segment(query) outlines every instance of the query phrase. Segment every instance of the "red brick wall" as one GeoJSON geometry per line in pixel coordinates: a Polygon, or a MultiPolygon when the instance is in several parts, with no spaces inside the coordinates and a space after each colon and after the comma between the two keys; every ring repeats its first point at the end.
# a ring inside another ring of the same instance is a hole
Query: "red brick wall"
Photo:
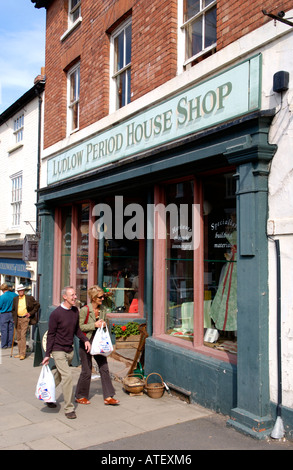
{"type": "MultiPolygon", "coordinates": [[[[133,101],[176,76],[177,66],[177,0],[82,0],[82,24],[63,41],[59,40],[67,29],[67,0],[54,0],[47,11],[45,116],[45,133],[44,142],[45,148],[66,137],[66,72],[76,60],[81,60],[80,125],[81,129],[99,120],[108,114],[109,104],[109,68],[110,34],[127,15],[132,14],[131,100],[133,101]]],[[[277,13],[281,10],[292,8],[292,0],[286,0],[282,3],[277,3],[270,0],[262,1],[239,0],[232,2],[217,0],[217,51],[251,31],[272,20],[262,13],[262,8],[277,13]]]]}
{"type": "Polygon", "coordinates": [[[45,148],[53,144],[66,136],[66,71],[76,60],[81,60],[80,124],[81,129],[97,121],[108,114],[109,106],[109,70],[110,32],[117,26],[124,15],[132,14],[132,100],[136,99],[170,79],[176,75],[177,59],[177,0],[155,0],[151,2],[147,0],[94,0],[82,0],[82,24],[63,41],[59,40],[67,29],[67,0],[55,0],[47,12],[46,63],[45,136],[44,140],[45,148]]]}
{"type": "Polygon", "coordinates": [[[224,0],[218,0],[217,5],[217,50],[219,50],[243,36],[260,27],[272,19],[262,13],[262,9],[264,9],[269,13],[277,14],[280,10],[287,11],[293,7],[292,0],[279,1],[265,0],[240,0],[232,2],[228,2],[224,0]]]}

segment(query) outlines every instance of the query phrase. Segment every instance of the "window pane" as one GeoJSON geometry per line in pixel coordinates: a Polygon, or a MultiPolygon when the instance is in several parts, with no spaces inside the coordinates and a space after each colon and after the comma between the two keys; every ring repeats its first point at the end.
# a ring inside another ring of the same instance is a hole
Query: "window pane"
{"type": "Polygon", "coordinates": [[[165,264],[167,284],[166,289],[166,307],[165,330],[167,334],[191,341],[193,340],[194,324],[194,305],[193,252],[190,234],[190,229],[192,225],[193,183],[189,181],[167,186],[166,192],[166,208],[170,204],[171,212],[166,211],[167,245],[166,262],[165,264]]]}
{"type": "Polygon", "coordinates": [[[71,219],[72,221],[71,207],[66,207],[62,209],[62,219],[61,223],[62,231],[61,256],[61,284],[60,288],[61,290],[66,286],[70,285],[70,272],[71,258],[70,260],[71,252],[71,219]]]}
{"type": "MultiPolygon", "coordinates": [[[[122,313],[138,313],[138,300],[143,298],[143,293],[139,289],[139,247],[141,242],[137,239],[136,234],[140,231],[136,224],[130,228],[128,223],[132,221],[134,214],[121,217],[121,215],[126,213],[126,208],[135,201],[138,207],[143,208],[144,201],[137,199],[127,198],[123,198],[123,207],[120,214],[119,204],[116,204],[116,199],[108,199],[107,203],[113,224],[111,235],[107,236],[107,232],[105,232],[104,250],[103,287],[111,295],[105,298],[103,305],[110,311],[122,313]],[[118,229],[122,238],[114,237],[118,229]]],[[[110,227],[110,218],[107,223],[105,218],[104,222],[109,230],[110,227]]]]}
{"type": "Polygon", "coordinates": [[[79,125],[79,119],[78,121],[79,113],[79,105],[80,104],[76,103],[72,106],[72,117],[71,130],[77,129],[79,125]]]}
{"type": "Polygon", "coordinates": [[[215,328],[220,336],[213,346],[220,349],[236,352],[237,345],[236,341],[237,337],[237,233],[236,210],[235,183],[233,174],[210,177],[204,184],[204,232],[205,236],[204,245],[204,296],[205,328],[215,328]]]}
{"type": "Polygon", "coordinates": [[[214,0],[203,0],[202,4],[202,8],[204,8],[211,4],[211,2],[212,4],[214,0]]]}
{"type": "Polygon", "coordinates": [[[69,131],[73,131],[79,127],[79,105],[80,83],[80,68],[78,67],[69,74],[69,104],[68,102],[69,110],[68,118],[69,122],[69,131]]]}
{"type": "Polygon", "coordinates": [[[200,11],[200,0],[184,0],[184,22],[191,18],[195,15],[200,11]]]}
{"type": "Polygon", "coordinates": [[[81,307],[87,303],[87,288],[88,266],[88,257],[89,235],[89,204],[83,204],[78,207],[78,227],[77,250],[77,262],[76,285],[76,290],[77,298],[81,303],[81,307]]]}
{"type": "Polygon", "coordinates": [[[117,92],[117,103],[118,109],[126,104],[125,100],[126,94],[126,72],[124,72],[118,75],[116,80],[117,92]]]}
{"type": "Polygon", "coordinates": [[[124,65],[124,59],[123,61],[124,53],[124,31],[123,31],[115,38],[114,42],[115,54],[115,73],[119,71],[124,65]]]}
{"type": "Polygon", "coordinates": [[[191,57],[202,51],[203,47],[202,40],[202,18],[201,16],[198,20],[193,23],[188,25],[186,29],[186,46],[187,58],[191,57]]]}
{"type": "Polygon", "coordinates": [[[127,103],[124,104],[130,103],[131,99],[131,69],[129,69],[126,71],[127,81],[127,103]]]}
{"type": "Polygon", "coordinates": [[[70,76],[70,97],[71,103],[79,99],[79,67],[77,70],[73,72],[70,76]]]}
{"type": "Polygon", "coordinates": [[[204,48],[206,48],[210,46],[215,43],[217,38],[216,23],[216,8],[213,8],[205,14],[205,41],[204,48]]]}
{"type": "Polygon", "coordinates": [[[125,33],[126,49],[126,58],[125,65],[129,64],[131,61],[131,41],[132,29],[132,25],[130,24],[126,29],[125,33]]]}

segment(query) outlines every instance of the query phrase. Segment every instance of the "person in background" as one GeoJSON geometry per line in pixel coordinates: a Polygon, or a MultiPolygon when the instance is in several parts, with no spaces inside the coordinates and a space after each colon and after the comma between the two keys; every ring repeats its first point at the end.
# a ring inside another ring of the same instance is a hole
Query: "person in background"
{"type": "MultiPolygon", "coordinates": [[[[75,408],[73,402],[73,391],[72,376],[70,367],[74,354],[73,346],[74,334],[80,339],[84,345],[85,351],[90,351],[90,343],[79,328],[79,312],[77,307],[75,306],[77,297],[73,287],[67,286],[62,291],[63,302],[51,314],[49,318],[47,340],[46,350],[42,365],[48,365],[51,354],[57,368],[53,370],[56,388],[62,382],[63,395],[65,403],[64,407],[65,415],[68,419],[72,419],[76,418],[75,408]]],[[[56,403],[47,403],[48,407],[52,408],[56,407],[56,403]]]]}
{"type": "Polygon", "coordinates": [[[14,297],[18,297],[16,293],[11,291],[6,283],[3,283],[0,288],[3,293],[0,298],[1,326],[1,348],[4,349],[9,348],[12,346],[14,326],[12,314],[12,306],[14,297]]]}
{"type": "Polygon", "coordinates": [[[21,283],[16,289],[18,296],[14,297],[13,301],[12,310],[12,314],[14,322],[14,327],[16,330],[17,336],[18,350],[18,354],[13,356],[21,360],[25,359],[26,355],[26,336],[29,325],[31,320],[34,319],[40,307],[40,305],[33,296],[25,294],[25,288],[21,283]]]}
{"type": "MultiPolygon", "coordinates": [[[[84,404],[90,404],[89,397],[89,393],[92,369],[92,358],[93,356],[98,365],[101,378],[104,402],[105,405],[118,405],[119,401],[114,399],[115,391],[111,379],[108,366],[107,357],[100,355],[92,356],[89,351],[87,352],[84,347],[83,343],[81,340],[79,351],[82,369],[77,385],[75,395],[77,403],[84,404]]],[[[95,285],[88,290],[88,295],[90,300],[89,304],[81,308],[79,316],[79,326],[91,343],[97,329],[106,326],[105,318],[106,313],[101,310],[101,306],[105,295],[103,289],[95,285]]]]}

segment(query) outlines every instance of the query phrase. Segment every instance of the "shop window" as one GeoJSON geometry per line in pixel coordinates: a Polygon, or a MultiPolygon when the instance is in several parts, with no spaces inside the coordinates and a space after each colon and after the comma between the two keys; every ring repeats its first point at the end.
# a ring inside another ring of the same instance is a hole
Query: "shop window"
{"type": "Polygon", "coordinates": [[[143,307],[144,257],[144,234],[141,230],[144,224],[145,206],[143,199],[138,196],[135,200],[129,197],[115,196],[115,198],[109,198],[106,202],[100,206],[100,210],[96,213],[97,217],[95,224],[99,234],[99,245],[97,266],[99,266],[98,275],[106,294],[104,305],[109,312],[124,314],[134,314],[138,315],[142,314],[143,307]]]}
{"type": "Polygon", "coordinates": [[[237,353],[237,230],[235,184],[233,174],[223,174],[208,177],[204,182],[204,202],[203,206],[204,228],[204,290],[205,316],[206,326],[210,328],[205,335],[205,345],[233,353],[237,353]]]}
{"type": "Polygon", "coordinates": [[[132,28],[131,19],[129,19],[124,23],[111,35],[111,55],[110,59],[111,69],[111,90],[114,92],[109,94],[115,98],[115,100],[110,102],[110,111],[114,111],[130,103],[131,99],[131,54],[132,32],[132,28]]]}
{"type": "Polygon", "coordinates": [[[154,257],[154,336],[165,334],[173,341],[184,340],[188,348],[197,347],[206,347],[237,354],[237,229],[235,183],[233,173],[218,173],[203,177],[199,180],[172,182],[157,188],[155,193],[158,216],[155,216],[156,235],[154,257]],[[159,204],[165,209],[161,215],[158,210],[159,204]],[[163,299],[161,294],[162,290],[166,292],[163,299]],[[164,322],[162,322],[162,311],[164,311],[164,322]]]}
{"type": "Polygon", "coordinates": [[[70,285],[70,277],[71,255],[71,234],[72,212],[72,207],[63,207],[61,217],[61,262],[60,293],[64,286],[70,285]]]}
{"type": "Polygon", "coordinates": [[[194,257],[192,239],[192,207],[194,200],[194,185],[192,180],[166,186],[166,225],[167,229],[166,252],[165,267],[166,289],[166,303],[165,332],[170,335],[179,337],[185,340],[192,341],[194,332],[194,257]]]}
{"type": "Polygon", "coordinates": [[[82,204],[77,207],[77,254],[76,277],[76,291],[77,297],[83,307],[87,302],[88,276],[88,261],[89,239],[89,204],[82,204]]]}
{"type": "Polygon", "coordinates": [[[184,65],[192,65],[214,51],[216,46],[217,36],[217,15],[216,0],[183,0],[183,4],[182,6],[182,0],[179,3],[179,7],[183,8],[183,16],[179,11],[180,17],[183,17],[179,35],[183,35],[183,40],[181,41],[179,36],[179,44],[185,44],[184,48],[185,50],[185,60],[184,65]]]}
{"type": "Polygon", "coordinates": [[[71,285],[75,286],[79,308],[87,303],[87,291],[91,284],[98,284],[103,287],[106,293],[103,305],[109,312],[132,314],[138,316],[143,313],[144,254],[144,234],[140,237],[140,229],[136,229],[136,216],[132,214],[132,209],[137,210],[139,215],[144,214],[143,202],[136,200],[136,204],[132,204],[133,200],[125,199],[124,205],[119,203],[124,197],[118,196],[101,205],[111,217],[105,220],[103,210],[99,212],[100,204],[84,203],[64,207],[56,210],[56,254],[54,262],[55,270],[54,281],[54,300],[56,304],[63,286],[71,285]],[[59,269],[61,258],[61,269],[59,269]]]}

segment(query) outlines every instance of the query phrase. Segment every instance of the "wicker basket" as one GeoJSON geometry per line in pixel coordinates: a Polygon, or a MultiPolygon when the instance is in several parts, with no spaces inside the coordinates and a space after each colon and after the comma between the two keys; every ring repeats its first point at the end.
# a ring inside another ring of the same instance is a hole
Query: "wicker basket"
{"type": "Polygon", "coordinates": [[[152,373],[147,376],[145,386],[145,390],[146,390],[149,397],[154,398],[158,398],[162,397],[165,388],[163,380],[160,374],[156,373],[152,373]],[[151,375],[157,375],[160,377],[161,381],[161,383],[152,383],[148,384],[148,380],[151,375]]]}
{"type": "Polygon", "coordinates": [[[142,392],[144,388],[145,383],[142,375],[135,373],[137,374],[130,374],[126,377],[123,380],[123,384],[126,391],[132,393],[137,394],[142,392]]]}

